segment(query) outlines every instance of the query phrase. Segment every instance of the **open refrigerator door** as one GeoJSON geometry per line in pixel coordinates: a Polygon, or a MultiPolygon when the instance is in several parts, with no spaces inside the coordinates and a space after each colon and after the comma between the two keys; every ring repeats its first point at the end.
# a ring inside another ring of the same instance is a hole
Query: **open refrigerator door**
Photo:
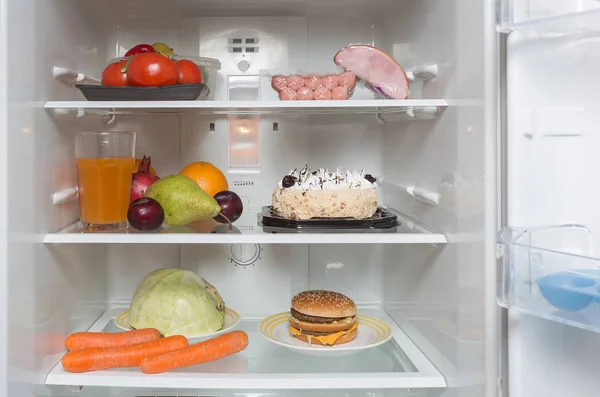
{"type": "Polygon", "coordinates": [[[598,298],[600,269],[600,223],[596,197],[600,191],[597,148],[600,143],[598,132],[600,103],[595,88],[600,82],[596,71],[600,63],[600,3],[596,1],[499,1],[499,31],[506,34],[505,110],[507,114],[503,144],[504,202],[503,208],[506,226],[498,235],[500,261],[498,303],[509,311],[506,321],[508,366],[503,379],[510,396],[596,396],[600,383],[594,374],[595,352],[600,347],[598,298]]]}

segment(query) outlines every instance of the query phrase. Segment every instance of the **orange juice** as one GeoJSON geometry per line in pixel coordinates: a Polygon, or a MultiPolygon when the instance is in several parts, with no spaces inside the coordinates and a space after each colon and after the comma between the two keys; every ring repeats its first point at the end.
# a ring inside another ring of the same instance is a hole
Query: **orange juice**
{"type": "Polygon", "coordinates": [[[111,158],[76,158],[81,218],[82,223],[96,225],[107,225],[125,222],[129,203],[134,157],[115,157],[111,158]]]}

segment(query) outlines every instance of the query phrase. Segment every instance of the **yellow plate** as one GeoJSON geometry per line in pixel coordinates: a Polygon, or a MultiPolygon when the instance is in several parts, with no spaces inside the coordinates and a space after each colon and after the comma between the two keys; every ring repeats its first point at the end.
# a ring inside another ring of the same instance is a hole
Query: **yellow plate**
{"type": "Polygon", "coordinates": [[[289,312],[282,312],[268,317],[264,319],[259,323],[258,330],[261,335],[270,342],[292,349],[315,352],[347,352],[371,348],[383,344],[392,338],[392,331],[390,326],[378,319],[365,315],[357,314],[358,330],[357,336],[353,341],[339,345],[325,346],[318,344],[309,344],[301,341],[291,336],[289,329],[289,312]]]}
{"type": "MultiPolygon", "coordinates": [[[[184,335],[189,339],[202,338],[215,336],[229,331],[238,325],[240,319],[240,315],[235,311],[229,308],[225,308],[225,322],[223,328],[217,331],[211,333],[200,335],[184,335]]],[[[132,329],[129,324],[129,309],[118,315],[115,319],[115,324],[117,327],[126,331],[131,331],[132,329]]]]}

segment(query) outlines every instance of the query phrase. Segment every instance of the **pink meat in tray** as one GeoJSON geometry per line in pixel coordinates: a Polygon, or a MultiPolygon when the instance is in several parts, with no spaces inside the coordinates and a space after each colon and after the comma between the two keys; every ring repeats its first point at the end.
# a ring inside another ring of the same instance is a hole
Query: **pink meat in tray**
{"type": "Polygon", "coordinates": [[[301,87],[297,92],[297,99],[300,100],[313,100],[314,96],[314,94],[313,90],[307,87],[301,87]]]}
{"type": "Polygon", "coordinates": [[[287,79],[287,86],[295,91],[296,91],[303,86],[304,86],[304,78],[301,76],[293,75],[295,76],[289,76],[287,79]]]}
{"type": "Polygon", "coordinates": [[[348,100],[348,90],[346,87],[338,86],[332,90],[332,95],[331,99],[334,100],[348,100]]]}
{"type": "Polygon", "coordinates": [[[279,96],[280,100],[296,100],[297,98],[297,92],[289,87],[285,87],[280,91],[279,96]]]}
{"type": "Polygon", "coordinates": [[[306,77],[304,80],[304,86],[305,86],[314,91],[315,90],[322,85],[322,78],[318,76],[309,76],[311,77],[306,77]]]}
{"type": "Polygon", "coordinates": [[[349,90],[355,87],[356,83],[356,76],[351,72],[344,72],[338,76],[338,82],[339,86],[344,87],[345,87],[349,90]]]}
{"type": "Polygon", "coordinates": [[[324,77],[322,80],[322,86],[330,90],[332,90],[336,87],[338,86],[338,76],[336,75],[331,75],[324,77]]]}
{"type": "Polygon", "coordinates": [[[331,100],[332,96],[332,91],[322,86],[321,86],[314,91],[314,100],[331,100]]]}
{"type": "Polygon", "coordinates": [[[287,87],[287,78],[284,76],[278,75],[272,77],[272,82],[271,84],[272,88],[278,92],[282,90],[283,88],[287,87]]]}

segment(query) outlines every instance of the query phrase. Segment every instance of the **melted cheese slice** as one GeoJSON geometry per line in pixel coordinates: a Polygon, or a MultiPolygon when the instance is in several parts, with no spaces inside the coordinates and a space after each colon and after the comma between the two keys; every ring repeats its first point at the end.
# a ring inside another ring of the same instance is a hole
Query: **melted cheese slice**
{"type": "MultiPolygon", "coordinates": [[[[327,335],[322,336],[320,335],[313,335],[303,334],[308,337],[309,344],[314,340],[318,341],[324,345],[332,345],[341,337],[357,329],[359,323],[355,323],[349,330],[341,331],[327,335]]],[[[302,331],[297,329],[293,327],[290,327],[290,334],[293,336],[299,335],[303,335],[302,331]]]]}

